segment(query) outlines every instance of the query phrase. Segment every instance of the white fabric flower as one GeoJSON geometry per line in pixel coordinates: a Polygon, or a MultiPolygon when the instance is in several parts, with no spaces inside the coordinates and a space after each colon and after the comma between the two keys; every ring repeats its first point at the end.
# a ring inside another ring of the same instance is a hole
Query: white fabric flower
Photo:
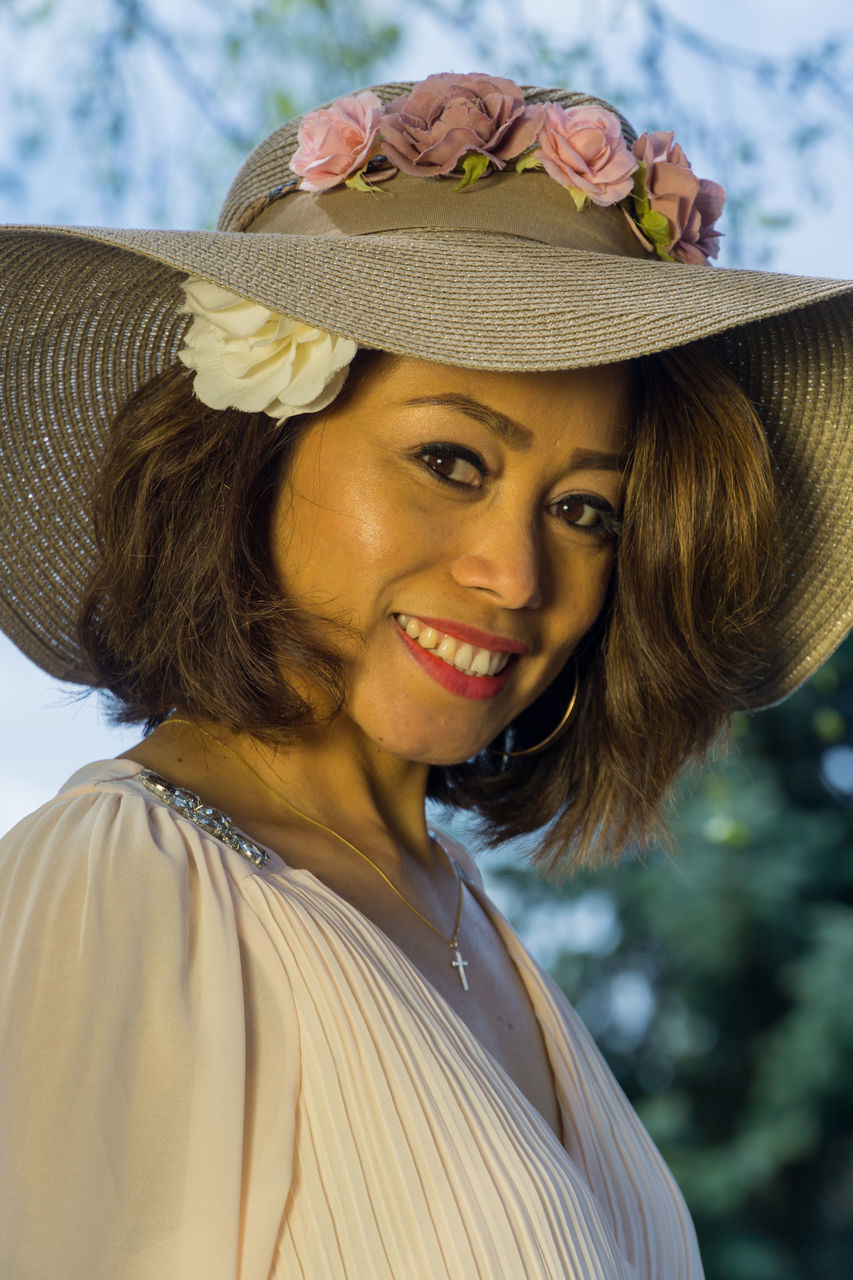
{"type": "Polygon", "coordinates": [[[280,422],[296,414],[318,411],[332,402],[344,384],[358,344],[274,312],[194,275],[182,284],[187,301],[180,311],[194,315],[178,357],[189,368],[195,370],[194,391],[204,404],[216,409],[231,407],[250,412],[263,412],[280,422]]]}

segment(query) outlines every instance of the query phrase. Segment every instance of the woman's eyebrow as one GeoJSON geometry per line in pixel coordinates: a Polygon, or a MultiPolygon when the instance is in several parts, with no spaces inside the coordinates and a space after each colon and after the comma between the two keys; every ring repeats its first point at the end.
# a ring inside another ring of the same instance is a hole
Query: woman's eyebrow
{"type": "Polygon", "coordinates": [[[628,454],[617,454],[601,451],[582,449],[576,449],[572,456],[572,464],[576,469],[591,470],[609,470],[624,471],[628,464],[628,454]]]}
{"type": "Polygon", "coordinates": [[[506,415],[469,397],[460,394],[448,393],[448,394],[419,397],[405,401],[406,405],[428,405],[448,407],[461,412],[482,424],[504,443],[511,447],[519,450],[528,448],[534,442],[534,435],[530,430],[506,415]]]}
{"type": "MultiPolygon", "coordinates": [[[[529,429],[508,416],[467,396],[455,392],[439,395],[429,395],[406,400],[404,404],[416,406],[423,405],[447,407],[461,412],[484,425],[499,439],[510,447],[521,450],[531,447],[535,437],[529,429]]],[[[586,449],[576,449],[572,455],[572,464],[576,469],[625,471],[628,459],[626,455],[586,449]]]]}

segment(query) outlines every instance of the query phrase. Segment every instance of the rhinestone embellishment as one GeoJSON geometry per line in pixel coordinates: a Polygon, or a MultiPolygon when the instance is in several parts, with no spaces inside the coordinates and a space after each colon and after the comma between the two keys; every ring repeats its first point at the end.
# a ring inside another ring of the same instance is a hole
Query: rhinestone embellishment
{"type": "Polygon", "coordinates": [[[257,846],[233,825],[229,817],[220,810],[204,804],[196,794],[187,789],[176,786],[151,770],[142,770],[138,776],[140,782],[168,806],[180,813],[208,833],[216,837],[259,869],[267,865],[270,861],[268,853],[257,846]]]}

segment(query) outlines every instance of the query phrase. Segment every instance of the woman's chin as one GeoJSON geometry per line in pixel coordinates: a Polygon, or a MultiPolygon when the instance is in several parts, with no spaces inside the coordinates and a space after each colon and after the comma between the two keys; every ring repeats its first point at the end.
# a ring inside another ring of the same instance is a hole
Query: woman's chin
{"type": "Polygon", "coordinates": [[[471,759],[480,753],[487,745],[487,741],[481,735],[468,737],[464,741],[438,742],[433,739],[419,742],[386,742],[381,745],[399,758],[428,766],[450,766],[459,764],[471,759]]]}
{"type": "Polygon", "coordinates": [[[432,705],[424,699],[402,697],[381,701],[367,685],[356,687],[344,710],[344,718],[356,732],[398,759],[428,766],[456,765],[477,756],[500,732],[511,716],[500,714],[497,708],[490,714],[483,714],[484,703],[466,703],[448,709],[432,705]]]}

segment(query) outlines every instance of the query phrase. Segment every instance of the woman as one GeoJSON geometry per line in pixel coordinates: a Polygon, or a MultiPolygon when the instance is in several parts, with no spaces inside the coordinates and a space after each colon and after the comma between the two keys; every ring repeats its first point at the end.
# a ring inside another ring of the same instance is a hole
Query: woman
{"type": "Polygon", "coordinates": [[[732,710],[784,697],[826,657],[850,625],[850,595],[838,596],[849,547],[849,423],[850,285],[711,270],[722,190],[694,176],[671,134],[635,135],[598,101],[479,76],[444,76],[347,97],[272,134],[238,173],[215,234],[11,229],[4,233],[7,310],[9,471],[3,623],[46,669],[112,691],[121,719],[147,724],[146,737],[121,759],[88,766],[5,840],[2,859],[1,1273],[21,1277],[701,1277],[690,1218],[666,1168],[571,1009],[490,903],[471,857],[425,822],[425,797],[475,811],[492,838],[537,831],[537,858],[554,868],[647,839],[678,768],[714,738],[732,710]]]}

